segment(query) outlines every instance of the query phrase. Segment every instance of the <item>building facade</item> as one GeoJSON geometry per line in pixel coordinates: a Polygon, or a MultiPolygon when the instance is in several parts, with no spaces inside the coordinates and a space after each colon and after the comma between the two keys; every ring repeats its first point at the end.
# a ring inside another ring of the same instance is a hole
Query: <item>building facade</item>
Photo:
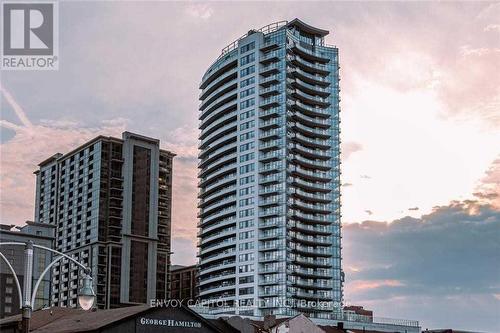
{"type": "MultiPolygon", "coordinates": [[[[169,274],[170,258],[172,171],[173,153],[160,149],[159,140],[124,131],[122,139],[100,136],[66,154],[57,154],[42,162],[36,172],[36,194],[35,221],[57,226],[55,249],[72,256],[92,269],[94,288],[97,296],[96,305],[100,308],[112,308],[127,304],[145,303],[154,298],[169,298],[169,274]]],[[[53,285],[51,305],[76,307],[80,275],[77,266],[64,259],[54,266],[52,280],[53,285]]]]}
{"type": "Polygon", "coordinates": [[[338,48],[324,44],[324,39],[328,32],[311,26],[296,19],[289,22],[278,22],[248,33],[222,50],[222,54],[207,70],[200,83],[199,204],[199,291],[201,300],[223,300],[226,306],[214,308],[214,312],[262,316],[272,314],[292,316],[300,313],[319,318],[331,318],[333,313],[341,311],[343,275],[341,267],[339,93],[339,75],[338,48]]]}
{"type": "Polygon", "coordinates": [[[171,265],[171,298],[181,300],[193,300],[197,299],[198,294],[197,289],[197,270],[198,272],[197,265],[185,266],[175,265],[171,265]]]}
{"type": "MultiPolygon", "coordinates": [[[[53,248],[55,233],[55,226],[27,221],[25,226],[19,227],[15,227],[12,225],[0,225],[0,242],[17,242],[24,243],[31,241],[35,244],[49,248],[53,248]]],[[[21,313],[20,304],[17,287],[12,273],[6,264],[0,259],[0,300],[0,318],[16,314],[21,313]]],[[[23,288],[24,272],[24,247],[16,245],[6,245],[0,247],[0,251],[7,259],[16,273],[22,289],[23,288]]],[[[34,286],[44,270],[52,261],[52,255],[50,251],[44,251],[34,247],[33,256],[33,277],[32,286],[34,286]]],[[[50,272],[42,278],[36,294],[33,309],[37,310],[50,305],[51,281],[51,277],[50,272]]]]}

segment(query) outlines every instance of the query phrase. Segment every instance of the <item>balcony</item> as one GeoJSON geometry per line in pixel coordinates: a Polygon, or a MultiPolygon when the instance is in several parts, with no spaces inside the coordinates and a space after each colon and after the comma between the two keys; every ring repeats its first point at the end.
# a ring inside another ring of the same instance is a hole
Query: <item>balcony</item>
{"type": "Polygon", "coordinates": [[[279,63],[274,63],[267,65],[260,68],[260,74],[265,76],[279,73],[281,68],[283,67],[283,65],[279,63]]]}
{"type": "Polygon", "coordinates": [[[236,162],[237,153],[233,151],[233,153],[225,155],[223,155],[216,159],[209,165],[208,165],[200,170],[199,175],[202,178],[216,172],[220,170],[219,167],[222,167],[234,164],[229,162],[236,162]]]}
{"type": "Polygon", "coordinates": [[[219,78],[224,72],[228,72],[237,67],[237,62],[238,56],[237,51],[226,58],[221,58],[216,61],[203,76],[202,81],[200,85],[200,89],[205,89],[211,83],[219,78]]]}
{"type": "Polygon", "coordinates": [[[236,173],[231,173],[213,182],[201,189],[199,193],[199,197],[206,196],[204,195],[209,195],[212,190],[215,190],[221,187],[230,182],[231,182],[235,183],[236,177],[236,173]]]}
{"type": "Polygon", "coordinates": [[[299,188],[294,187],[290,187],[292,188],[289,188],[289,194],[296,197],[306,200],[309,200],[317,202],[330,202],[333,200],[331,194],[321,193],[315,193],[317,192],[311,193],[303,190],[299,188]]]}
{"type": "Polygon", "coordinates": [[[199,107],[200,111],[206,110],[204,109],[213,102],[217,100],[227,93],[233,90],[235,91],[237,87],[237,79],[235,78],[216,89],[205,99],[201,102],[199,107]]]}
{"type": "Polygon", "coordinates": [[[261,63],[267,63],[279,60],[280,58],[280,54],[283,52],[279,50],[275,50],[266,53],[262,56],[259,59],[261,63]]]}
{"type": "Polygon", "coordinates": [[[234,195],[230,195],[225,197],[220,200],[217,201],[212,204],[208,205],[204,208],[200,209],[200,211],[198,215],[199,218],[203,218],[212,214],[214,210],[219,209],[222,207],[235,203],[237,197],[234,193],[234,195]]]}
{"type": "Polygon", "coordinates": [[[306,93],[301,90],[297,89],[290,89],[290,88],[286,90],[294,97],[299,99],[304,102],[308,104],[325,108],[329,106],[330,102],[325,98],[319,96],[313,95],[306,93]]]}
{"type": "Polygon", "coordinates": [[[259,159],[262,162],[266,162],[274,160],[280,160],[284,158],[284,152],[281,150],[273,150],[275,151],[271,151],[264,153],[260,154],[259,159]]]}
{"type": "Polygon", "coordinates": [[[265,98],[261,100],[260,105],[261,108],[266,109],[264,108],[269,108],[277,106],[284,101],[284,98],[282,96],[278,95],[279,96],[274,96],[265,98]]]}
{"type": "Polygon", "coordinates": [[[281,184],[279,185],[271,185],[263,187],[259,190],[259,194],[264,195],[275,194],[283,192],[284,189],[282,185],[281,184]]]}
{"type": "Polygon", "coordinates": [[[294,109],[312,117],[329,117],[333,115],[333,113],[330,109],[326,109],[321,107],[315,106],[311,106],[301,102],[300,100],[288,100],[287,103],[290,107],[294,109]]]}
{"type": "Polygon", "coordinates": [[[292,152],[296,152],[310,159],[322,159],[327,160],[331,158],[332,154],[330,150],[315,149],[309,148],[303,145],[296,143],[291,143],[287,146],[292,152]]]}
{"type": "Polygon", "coordinates": [[[300,164],[301,165],[307,168],[320,169],[325,170],[329,170],[333,166],[331,161],[327,160],[317,159],[309,159],[302,156],[298,154],[290,154],[290,159],[294,161],[294,163],[300,164]]]}
{"type": "Polygon", "coordinates": [[[323,63],[326,63],[330,61],[327,54],[318,50],[316,50],[312,45],[311,49],[306,48],[302,46],[299,42],[294,41],[290,41],[290,43],[286,46],[288,47],[305,59],[312,61],[323,63]]]}
{"type": "Polygon", "coordinates": [[[313,278],[318,278],[329,279],[333,278],[333,271],[330,269],[323,269],[303,268],[297,268],[293,271],[289,270],[286,272],[290,275],[296,275],[308,277],[313,278]]]}
{"type": "Polygon", "coordinates": [[[259,206],[280,205],[283,203],[283,198],[282,200],[281,196],[275,196],[273,197],[268,197],[265,199],[259,201],[259,206]]]}
{"type": "Polygon", "coordinates": [[[233,163],[227,164],[223,166],[219,165],[211,165],[210,167],[206,167],[200,170],[198,174],[198,175],[201,179],[198,185],[201,187],[212,179],[214,179],[218,176],[228,173],[236,168],[236,161],[233,163]]]}
{"type": "Polygon", "coordinates": [[[292,177],[287,180],[289,184],[293,184],[297,187],[300,187],[305,189],[308,190],[320,192],[329,192],[333,190],[333,186],[329,183],[315,182],[310,182],[302,179],[300,178],[292,177]]]}
{"type": "Polygon", "coordinates": [[[310,256],[321,256],[330,257],[332,256],[331,249],[327,247],[321,247],[305,246],[298,244],[294,246],[292,246],[292,251],[310,256]]]}
{"type": "Polygon", "coordinates": [[[324,224],[332,223],[336,220],[334,216],[330,214],[331,215],[310,214],[304,213],[295,209],[291,209],[288,213],[288,216],[296,219],[302,221],[314,223],[326,223],[324,224]]]}
{"type": "Polygon", "coordinates": [[[281,73],[277,74],[274,74],[260,79],[259,82],[260,85],[265,87],[274,84],[276,84],[284,80],[284,75],[281,73]]]}
{"type": "Polygon", "coordinates": [[[275,49],[279,47],[278,43],[274,40],[270,40],[264,43],[263,43],[260,49],[263,52],[267,52],[267,51],[275,49]]]}
{"type": "Polygon", "coordinates": [[[263,185],[265,184],[282,182],[284,178],[283,177],[281,174],[272,174],[260,178],[259,180],[259,184],[263,185]]]}
{"type": "Polygon", "coordinates": [[[234,279],[236,275],[235,272],[230,272],[232,271],[226,272],[228,271],[217,274],[210,275],[204,279],[200,279],[199,284],[200,286],[204,285],[223,280],[232,279],[234,279]]]}
{"type": "Polygon", "coordinates": [[[259,234],[259,240],[264,240],[277,239],[284,238],[285,236],[285,232],[284,230],[280,230],[270,229],[271,230],[264,231],[260,233],[259,234]]]}
{"type": "Polygon", "coordinates": [[[271,218],[262,218],[260,222],[259,223],[259,229],[272,228],[284,227],[285,225],[285,218],[283,217],[275,217],[271,218]]]}
{"type": "Polygon", "coordinates": [[[237,113],[236,108],[236,104],[233,110],[229,110],[225,109],[221,109],[221,112],[217,112],[213,113],[210,117],[205,119],[202,123],[203,124],[201,133],[200,134],[199,139],[202,140],[212,132],[215,130],[236,120],[237,113]]]}
{"type": "Polygon", "coordinates": [[[263,97],[267,97],[273,95],[277,95],[280,93],[280,89],[282,89],[281,85],[277,84],[275,84],[259,90],[259,95],[263,97]]]}
{"type": "Polygon", "coordinates": [[[293,230],[297,229],[296,230],[301,232],[304,233],[310,233],[314,235],[318,234],[325,235],[330,235],[333,231],[333,230],[332,226],[328,225],[312,225],[299,222],[294,220],[290,220],[288,223],[288,227],[292,229],[293,230]]]}
{"type": "Polygon", "coordinates": [[[329,119],[322,118],[318,117],[311,117],[304,114],[298,111],[288,111],[287,114],[289,117],[295,121],[301,122],[310,127],[318,127],[327,128],[331,126],[332,126],[332,121],[329,119]]]}
{"type": "MultiPolygon", "coordinates": [[[[234,257],[236,254],[236,249],[234,248],[230,248],[207,256],[199,255],[201,258],[200,272],[204,270],[207,266],[209,263],[218,261],[222,259],[226,259],[224,261],[231,260],[235,261],[233,260],[235,259],[227,259],[229,257],[234,257]]],[[[212,265],[207,267],[210,268],[214,266],[212,265]]]]}
{"type": "Polygon", "coordinates": [[[216,191],[209,194],[210,195],[203,196],[203,197],[199,202],[198,208],[203,208],[208,206],[215,202],[220,200],[224,197],[231,193],[236,193],[236,184],[233,185],[229,186],[228,186],[216,191]]]}
{"type": "Polygon", "coordinates": [[[327,246],[333,244],[333,237],[331,236],[308,235],[297,232],[292,232],[288,235],[293,239],[295,239],[301,242],[301,243],[313,245],[323,245],[327,246]]]}
{"type": "Polygon", "coordinates": [[[274,128],[281,127],[284,125],[284,121],[282,119],[278,118],[271,118],[271,119],[259,122],[259,126],[261,130],[266,130],[270,128],[274,128]]]}
{"type": "Polygon", "coordinates": [[[203,218],[200,222],[200,226],[202,226],[203,227],[209,225],[211,221],[212,222],[218,219],[218,218],[229,217],[230,215],[235,216],[236,212],[236,206],[230,206],[210,215],[207,216],[203,218]]]}
{"type": "Polygon", "coordinates": [[[310,147],[326,149],[333,147],[334,141],[330,139],[311,138],[300,133],[293,133],[288,136],[295,141],[299,142],[306,146],[310,147]]]}
{"type": "Polygon", "coordinates": [[[234,154],[236,152],[237,144],[236,142],[232,142],[227,145],[224,145],[212,151],[211,150],[209,154],[204,154],[204,156],[199,162],[198,167],[203,169],[204,168],[224,157],[228,155],[234,154]]]}
{"type": "Polygon", "coordinates": [[[328,66],[324,64],[320,63],[310,62],[304,59],[297,55],[292,54],[288,54],[286,58],[290,62],[294,65],[300,67],[306,71],[312,73],[313,75],[318,74],[323,76],[327,76],[330,72],[328,66]]]}
{"type": "Polygon", "coordinates": [[[291,165],[288,170],[293,175],[297,175],[303,178],[308,179],[313,181],[326,182],[330,182],[333,178],[334,175],[332,171],[322,171],[302,168],[301,166],[295,165],[291,165]]]}
{"type": "Polygon", "coordinates": [[[281,116],[281,115],[285,114],[285,107],[283,106],[279,106],[281,107],[277,107],[264,110],[260,110],[259,115],[260,118],[275,117],[281,116]]]}
{"type": "Polygon", "coordinates": [[[235,225],[234,227],[230,227],[222,230],[218,232],[210,234],[209,236],[204,236],[206,237],[202,238],[199,244],[201,245],[209,243],[220,238],[235,234],[236,230],[236,229],[235,225]]]}
{"type": "Polygon", "coordinates": [[[277,128],[279,129],[273,129],[265,131],[261,131],[259,135],[259,139],[263,139],[278,138],[284,135],[284,130],[281,128],[277,128]]]}
{"type": "Polygon", "coordinates": [[[282,139],[279,139],[275,140],[263,142],[260,142],[259,147],[260,150],[263,151],[273,149],[278,149],[283,147],[283,141],[282,139]]]}
{"type": "Polygon", "coordinates": [[[209,94],[210,94],[221,85],[233,79],[237,79],[237,69],[236,67],[231,70],[223,74],[216,79],[214,80],[203,89],[199,96],[199,99],[202,100],[206,99],[209,94]]]}
{"type": "Polygon", "coordinates": [[[230,246],[235,246],[236,242],[236,237],[232,237],[220,242],[214,243],[209,245],[205,245],[199,252],[199,255],[202,256],[202,255],[216,250],[219,249],[230,246]]]}
{"type": "MultiPolygon", "coordinates": [[[[230,218],[223,219],[206,227],[202,228],[199,228],[199,230],[197,234],[198,237],[201,237],[206,234],[211,232],[212,231],[220,228],[227,227],[233,225],[235,225],[236,221],[236,217],[228,217],[230,218]]],[[[198,223],[198,226],[200,226],[200,223],[198,223]]]]}

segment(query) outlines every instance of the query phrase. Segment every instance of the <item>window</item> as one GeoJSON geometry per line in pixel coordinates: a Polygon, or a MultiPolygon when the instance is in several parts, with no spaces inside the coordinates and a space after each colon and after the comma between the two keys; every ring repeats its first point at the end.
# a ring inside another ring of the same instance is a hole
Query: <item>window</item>
{"type": "Polygon", "coordinates": [[[254,282],[254,276],[252,275],[248,276],[242,277],[239,278],[239,283],[242,284],[246,283],[250,283],[254,282]]]}
{"type": "Polygon", "coordinates": [[[240,141],[244,141],[255,137],[255,133],[253,131],[251,132],[250,132],[240,135],[240,141]]]}
{"type": "Polygon", "coordinates": [[[240,152],[246,151],[250,149],[253,149],[254,147],[254,142],[250,142],[242,145],[240,145],[240,152]]]}
{"type": "Polygon", "coordinates": [[[249,107],[255,105],[255,100],[256,99],[253,98],[240,102],[240,109],[248,108],[249,107]]]}
{"type": "Polygon", "coordinates": [[[240,98],[242,98],[246,97],[255,93],[255,87],[251,87],[251,88],[245,90],[241,92],[240,93],[240,98]]]}
{"type": "Polygon", "coordinates": [[[241,113],[240,118],[240,120],[242,120],[246,119],[255,115],[255,110],[251,109],[253,110],[251,110],[241,113]]]}
{"type": "Polygon", "coordinates": [[[250,42],[252,43],[249,43],[245,45],[243,45],[240,49],[240,53],[244,53],[254,49],[255,47],[255,42],[250,42]]]}
{"type": "Polygon", "coordinates": [[[245,220],[247,221],[243,221],[239,222],[239,228],[241,228],[241,229],[250,227],[254,226],[254,220],[245,220]]]}
{"type": "Polygon", "coordinates": [[[251,128],[253,128],[255,126],[255,122],[256,121],[252,120],[241,124],[240,126],[240,130],[245,130],[251,128]]]}
{"type": "Polygon", "coordinates": [[[255,59],[255,53],[251,53],[245,56],[240,59],[240,65],[242,65],[242,66],[254,61],[255,59]]]}
{"type": "Polygon", "coordinates": [[[239,195],[240,193],[240,196],[248,195],[249,194],[253,194],[254,192],[254,186],[251,186],[246,188],[240,189],[239,195]]]}
{"type": "Polygon", "coordinates": [[[254,288],[253,287],[250,287],[246,288],[240,288],[239,290],[239,294],[241,295],[245,295],[252,294],[254,292],[254,288]]]}
{"type": "Polygon", "coordinates": [[[253,272],[254,270],[253,266],[255,265],[251,264],[247,264],[249,265],[245,265],[239,266],[239,272],[242,273],[249,272],[253,272]]]}
{"type": "Polygon", "coordinates": [[[251,231],[242,232],[239,234],[239,238],[240,240],[244,239],[253,238],[254,234],[254,231],[253,230],[249,230],[251,231]]]}
{"type": "Polygon", "coordinates": [[[254,175],[252,175],[250,176],[244,177],[240,179],[240,185],[244,185],[249,183],[253,183],[254,181],[254,175]]]}
{"type": "Polygon", "coordinates": [[[240,82],[240,88],[242,88],[255,83],[255,77],[253,76],[254,77],[250,77],[240,82]]]}
{"type": "Polygon", "coordinates": [[[240,174],[242,174],[254,171],[255,167],[254,163],[250,163],[252,164],[248,164],[240,167],[240,174]]]}
{"type": "Polygon", "coordinates": [[[240,243],[239,245],[239,249],[240,251],[254,249],[254,242],[247,242],[245,243],[240,243]]]}
{"type": "Polygon", "coordinates": [[[239,257],[239,261],[241,262],[250,261],[254,260],[254,254],[252,253],[247,253],[245,254],[240,254],[239,257]]]}
{"type": "Polygon", "coordinates": [[[240,162],[246,162],[250,160],[254,159],[254,153],[252,153],[254,152],[250,153],[240,156],[240,162]]]}
{"type": "Polygon", "coordinates": [[[253,201],[254,203],[252,196],[251,198],[241,199],[239,202],[240,207],[251,205],[253,204],[253,201]]]}
{"type": "Polygon", "coordinates": [[[242,77],[246,76],[255,72],[255,66],[253,65],[248,67],[247,67],[241,70],[240,71],[240,77],[242,77]]]}
{"type": "MultiPolygon", "coordinates": [[[[239,212],[239,217],[241,218],[245,217],[254,216],[254,209],[252,208],[248,209],[246,209],[239,212]]],[[[242,238],[241,237],[241,233],[240,235],[240,239],[244,239],[242,238]]]]}

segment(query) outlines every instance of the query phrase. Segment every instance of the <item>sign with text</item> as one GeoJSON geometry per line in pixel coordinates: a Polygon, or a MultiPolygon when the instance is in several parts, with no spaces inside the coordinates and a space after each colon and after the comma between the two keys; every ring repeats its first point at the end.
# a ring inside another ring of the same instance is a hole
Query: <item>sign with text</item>
{"type": "Polygon", "coordinates": [[[32,1],[28,2],[20,1],[3,1],[1,4],[2,34],[1,61],[0,66],[2,70],[58,70],[59,37],[58,34],[59,29],[58,22],[58,6],[57,2],[47,1],[32,1]]]}

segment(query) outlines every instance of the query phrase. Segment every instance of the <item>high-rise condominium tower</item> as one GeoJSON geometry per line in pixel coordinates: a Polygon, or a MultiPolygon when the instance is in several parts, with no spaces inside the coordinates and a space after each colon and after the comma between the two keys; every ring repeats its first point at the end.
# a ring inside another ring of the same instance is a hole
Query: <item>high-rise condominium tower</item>
{"type": "MultiPolygon", "coordinates": [[[[146,303],[155,298],[164,299],[169,296],[169,281],[171,215],[172,153],[160,149],[158,140],[124,131],[122,139],[100,136],[66,154],[57,154],[42,162],[35,173],[37,178],[35,216],[37,222],[48,223],[57,226],[55,249],[74,257],[92,269],[94,287],[97,297],[96,303],[99,308],[111,308],[127,304],[146,303]]],[[[78,279],[78,267],[63,258],[53,269],[52,306],[73,306],[77,305],[78,279]]]]}
{"type": "Polygon", "coordinates": [[[215,308],[214,312],[235,312],[241,315],[293,314],[301,312],[320,318],[330,318],[342,303],[343,274],[341,268],[340,201],[339,77],[338,48],[323,43],[328,31],[316,28],[297,20],[275,23],[258,30],[253,30],[223,49],[222,53],[206,72],[201,83],[199,166],[199,290],[201,299],[225,301],[227,308],[215,308]]]}

